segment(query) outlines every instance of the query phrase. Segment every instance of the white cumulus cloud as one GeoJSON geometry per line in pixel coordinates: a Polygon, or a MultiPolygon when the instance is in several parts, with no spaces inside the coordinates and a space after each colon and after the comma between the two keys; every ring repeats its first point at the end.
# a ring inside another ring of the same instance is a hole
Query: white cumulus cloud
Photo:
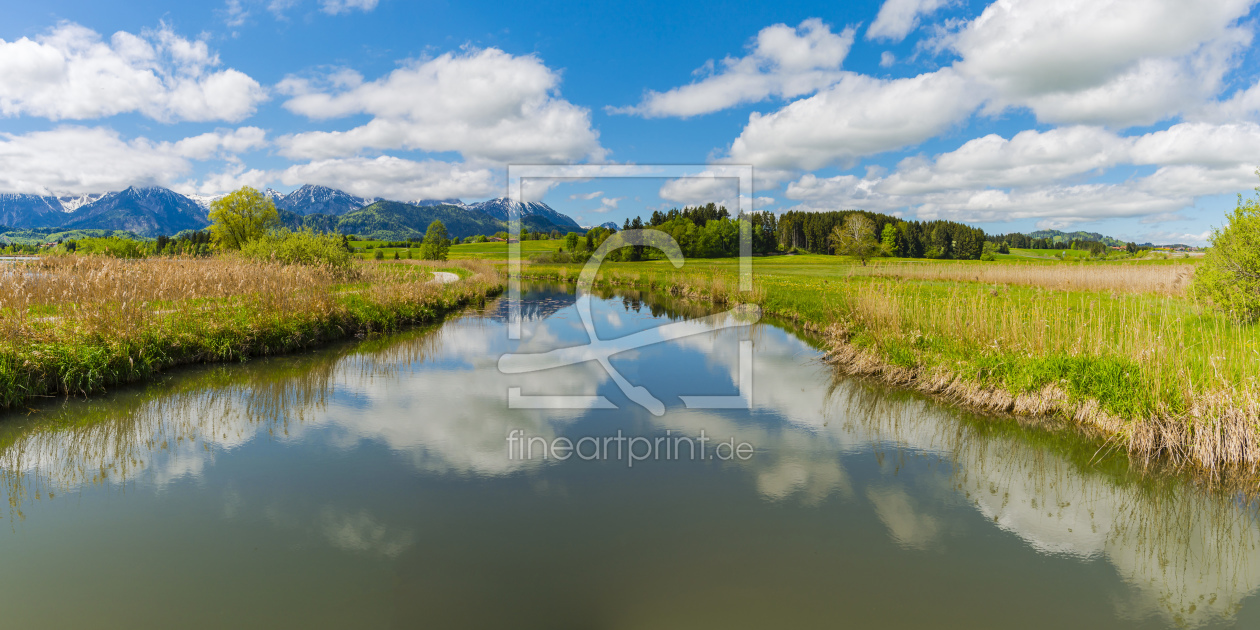
{"type": "Polygon", "coordinates": [[[1190,112],[1190,118],[1212,122],[1245,121],[1260,121],[1260,80],[1255,80],[1250,87],[1236,91],[1226,100],[1209,102],[1204,104],[1197,110],[1190,112]]]}
{"type": "Polygon", "coordinates": [[[602,158],[605,152],[591,126],[589,111],[570,103],[558,96],[559,75],[534,56],[515,56],[493,48],[449,53],[427,60],[408,62],[382,79],[366,81],[354,71],[340,71],[323,77],[318,81],[290,76],[277,87],[292,97],[283,106],[293,112],[318,120],[366,114],[373,117],[368,123],[343,131],[299,133],[279,139],[283,154],[296,159],[324,159],[354,155],[362,151],[400,149],[459,153],[468,158],[510,161],[568,162],[588,158],[602,158]]]}
{"type": "Polygon", "coordinates": [[[267,146],[266,132],[258,127],[242,127],[234,130],[218,130],[183,139],[174,143],[175,150],[180,156],[196,159],[207,159],[221,152],[234,155],[267,146]]]}
{"type": "Polygon", "coordinates": [[[984,98],[976,86],[948,68],[914,77],[888,80],[850,73],[834,86],[814,96],[798,100],[771,114],[752,114],[747,125],[731,146],[730,156],[733,161],[753,164],[759,168],[784,169],[814,169],[864,156],[918,144],[943,132],[967,118],[984,98]]]}
{"type": "Polygon", "coordinates": [[[1155,223],[1182,220],[1178,213],[1193,206],[1198,198],[1242,191],[1254,186],[1256,164],[1260,164],[1260,125],[1249,122],[1216,125],[1192,121],[1129,138],[1100,127],[1065,127],[1045,131],[1025,130],[1008,139],[993,134],[968,141],[962,147],[930,158],[905,158],[891,174],[845,175],[823,178],[808,173],[787,186],[787,197],[802,202],[798,210],[861,208],[874,211],[910,213],[918,217],[980,222],[1037,219],[1046,225],[1064,226],[1106,218],[1142,218],[1144,222],[1155,223]],[[1147,176],[1107,182],[1089,181],[1119,165],[1158,167],[1147,176]]]}
{"type": "Polygon", "coordinates": [[[184,194],[193,194],[214,196],[238,189],[244,186],[249,186],[259,190],[265,189],[278,179],[278,174],[273,170],[252,169],[239,162],[233,162],[223,171],[208,174],[199,181],[184,181],[171,186],[171,189],[184,194]]]}
{"type": "Polygon", "coordinates": [[[266,146],[265,131],[255,127],[215,131],[174,142],[156,142],[143,138],[125,140],[115,131],[107,128],[64,125],[51,130],[18,134],[0,133],[0,192],[61,195],[95,193],[122,189],[134,185],[170,185],[192,169],[192,160],[223,159],[235,161],[235,154],[266,146]]]}
{"type": "MultiPolygon", "coordinates": [[[[649,91],[638,106],[608,109],[611,113],[633,114],[649,117],[688,117],[714,112],[741,104],[761,101],[772,96],[790,98],[813,93],[838,81],[842,76],[839,70],[853,43],[855,30],[851,27],[837,34],[818,18],[810,18],[794,28],[782,23],[763,28],[750,44],[750,54],[740,58],[727,57],[721,61],[721,70],[699,81],[663,92],[649,91]]],[[[710,61],[706,68],[714,66],[710,61]]]]}
{"type": "Polygon", "coordinates": [[[158,121],[238,121],[253,114],[258,104],[267,98],[266,90],[250,76],[234,69],[217,69],[222,63],[204,41],[193,41],[178,36],[165,23],[157,30],[144,30],[140,36],[120,30],[105,41],[93,30],[65,21],[41,36],[7,42],[0,39],[0,113],[6,116],[29,115],[56,120],[97,118],[134,111],[158,121]]]}
{"type": "Polygon", "coordinates": [[[319,160],[288,167],[279,174],[279,178],[285,185],[318,184],[340,189],[364,197],[381,197],[398,200],[468,197],[475,198],[501,194],[503,185],[496,181],[494,170],[486,167],[433,160],[415,161],[389,156],[381,156],[374,158],[357,157],[319,160]]]}
{"type": "Polygon", "coordinates": [[[902,161],[897,171],[882,182],[881,191],[899,195],[909,195],[969,188],[1033,186],[1055,182],[1082,175],[1097,174],[1129,158],[1130,143],[1113,133],[1097,127],[1078,127],[1054,128],[1044,132],[1029,130],[1018,133],[1009,140],[993,134],[970,140],[955,150],[938,156],[930,161],[920,158],[910,158],[902,161]]]}
{"type": "Polygon", "coordinates": [[[618,208],[620,202],[626,199],[626,197],[622,197],[608,198],[606,197],[601,199],[601,204],[597,208],[586,210],[586,212],[601,214],[609,212],[618,208]]]}
{"type": "Polygon", "coordinates": [[[240,0],[226,0],[225,6],[222,12],[224,16],[224,21],[226,25],[231,27],[240,26],[244,24],[250,15],[249,11],[245,8],[240,0]]]}
{"type": "Polygon", "coordinates": [[[664,200],[686,205],[705,204],[711,202],[715,203],[721,200],[738,198],[739,192],[739,179],[732,177],[711,176],[714,174],[706,172],[697,177],[691,177],[672,179],[663,184],[658,195],[664,200]]]}
{"type": "Polygon", "coordinates": [[[1119,127],[1151,124],[1191,109],[1220,90],[1222,77],[1237,61],[1236,54],[1251,43],[1251,33],[1236,22],[1247,14],[1255,0],[1062,0],[1048,3],[1035,0],[1000,0],[941,42],[962,56],[957,66],[962,73],[994,87],[998,94],[996,107],[1027,105],[1044,122],[1108,124],[1119,127]]]}
{"type": "MultiPolygon", "coordinates": [[[[1253,39],[1250,26],[1240,22],[1257,0],[1064,0],[1056,3],[1037,0],[999,0],[986,7],[979,17],[939,28],[926,47],[951,51],[960,57],[953,65],[913,77],[885,79],[844,71],[836,84],[768,113],[754,113],[723,159],[752,164],[760,170],[811,170],[834,165],[851,168],[862,157],[913,147],[957,127],[977,112],[992,116],[1010,108],[1029,108],[1041,122],[1067,125],[1072,134],[1101,137],[1080,127],[1120,129],[1178,119],[1218,123],[1260,119],[1260,86],[1236,90],[1226,102],[1217,100],[1253,39]]],[[[896,39],[914,28],[915,20],[947,3],[934,0],[888,0],[866,37],[896,39]]],[[[1036,168],[1046,174],[1061,170],[1071,177],[1080,176],[1079,166],[1094,163],[1084,173],[1116,163],[1112,153],[1036,168]]],[[[897,61],[890,52],[880,58],[885,67],[897,61]]],[[[1004,177],[1031,177],[1007,168],[1004,177]]]]}
{"type": "Polygon", "coordinates": [[[866,39],[879,39],[900,42],[911,32],[918,27],[920,17],[929,15],[947,4],[949,0],[885,0],[876,18],[868,28],[866,34],[866,39]]]}

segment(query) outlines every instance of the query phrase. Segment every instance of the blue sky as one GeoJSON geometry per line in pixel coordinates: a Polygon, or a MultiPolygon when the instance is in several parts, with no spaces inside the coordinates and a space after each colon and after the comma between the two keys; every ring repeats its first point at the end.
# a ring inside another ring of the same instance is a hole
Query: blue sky
{"type": "MultiPolygon", "coordinates": [[[[997,233],[1052,227],[1098,231],[1135,241],[1202,242],[1241,192],[1250,193],[1260,161],[1260,113],[1255,0],[1009,0],[996,3],[931,0],[835,3],[785,2],[738,7],[725,3],[420,3],[397,0],[295,0],[103,3],[50,1],[6,4],[0,24],[0,191],[68,195],[103,192],[135,184],[160,184],[191,194],[214,195],[245,185],[289,190],[308,182],[399,200],[456,197],[469,201],[505,195],[507,163],[752,164],[758,206],[772,211],[862,208],[914,218],[961,220],[997,233]]],[[[551,187],[540,198],[589,225],[726,196],[650,179],[619,181],[594,179],[551,187]]]]}

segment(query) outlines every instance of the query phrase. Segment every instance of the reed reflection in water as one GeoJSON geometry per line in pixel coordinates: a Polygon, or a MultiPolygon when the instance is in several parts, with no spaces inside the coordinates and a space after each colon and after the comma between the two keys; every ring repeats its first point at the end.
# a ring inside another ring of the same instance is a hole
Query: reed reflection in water
{"type": "MultiPolygon", "coordinates": [[[[760,325],[754,333],[754,410],[738,412],[687,410],[675,403],[660,419],[626,404],[611,417],[589,409],[561,413],[506,409],[507,387],[574,395],[600,392],[618,400],[599,366],[582,365],[531,375],[502,375],[495,367],[500,354],[585,343],[570,297],[554,290],[535,300],[520,344],[505,340],[505,309],[496,304],[442,326],[297,356],[178,372],[155,384],[88,401],[57,402],[29,416],[8,416],[0,425],[0,483],[13,535],[44,524],[41,505],[98,492],[177,492],[181,482],[209,477],[214,468],[236,466],[252,445],[266,443],[298,454],[316,446],[353,454],[380,446],[422,479],[462,484],[487,503],[507,500],[497,485],[527,483],[528,492],[560,502],[592,475],[612,482],[606,492],[633,495],[665,480],[714,484],[725,492],[706,499],[715,514],[740,497],[755,497],[769,515],[787,510],[797,519],[812,520],[838,504],[841,513],[875,522],[892,546],[886,553],[949,572],[960,561],[950,552],[996,536],[1013,536],[1031,553],[1091,572],[1103,565],[1125,586],[1113,602],[1114,621],[1190,627],[1232,622],[1248,611],[1245,600],[1260,587],[1260,533],[1253,504],[1229,493],[1207,491],[1178,477],[1143,478],[1117,459],[1097,456],[1098,445],[1057,432],[970,416],[910,394],[831,375],[811,345],[775,326],[760,325]],[[571,461],[508,459],[503,438],[514,428],[547,439],[611,426],[695,436],[701,432],[756,444],[757,454],[747,462],[662,466],[660,476],[571,461]]],[[[449,572],[462,564],[434,559],[426,529],[408,516],[332,500],[299,505],[279,499],[255,506],[240,487],[221,493],[227,519],[256,509],[269,527],[290,537],[305,531],[332,551],[405,564],[421,552],[449,572]]],[[[627,373],[672,396],[705,394],[737,382],[737,333],[727,330],[638,351],[627,373]],[[679,382],[680,364],[697,377],[679,382]]],[[[597,327],[624,333],[696,312],[676,303],[638,294],[609,296],[596,306],[597,327]]],[[[615,538],[621,525],[590,515],[590,529],[615,538]]],[[[579,505],[567,517],[584,518],[579,505]]],[[[768,542],[750,537],[749,547],[768,542]]]]}

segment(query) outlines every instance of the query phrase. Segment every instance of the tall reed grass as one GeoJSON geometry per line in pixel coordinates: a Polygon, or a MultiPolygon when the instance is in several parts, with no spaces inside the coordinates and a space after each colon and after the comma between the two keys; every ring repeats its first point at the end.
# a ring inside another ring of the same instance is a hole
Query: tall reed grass
{"type": "Polygon", "coordinates": [[[465,278],[451,286],[433,282],[432,264],[358,264],[349,269],[279,264],[236,257],[124,260],[102,257],[63,256],[0,268],[0,408],[8,408],[36,396],[88,393],[116,383],[134,381],[172,365],[194,362],[241,360],[254,355],[279,353],[312,346],[336,338],[397,329],[407,324],[433,320],[445,312],[498,292],[503,284],[502,274],[487,262],[469,261],[439,265],[460,267],[465,278]]]}
{"type": "Polygon", "coordinates": [[[1192,264],[1108,263],[1004,263],[1000,264],[967,262],[873,262],[867,267],[849,266],[847,276],[889,277],[919,280],[977,282],[991,284],[1010,284],[1070,291],[1101,291],[1123,293],[1150,293],[1168,296],[1185,296],[1196,267],[1192,264]]]}
{"type": "MultiPolygon", "coordinates": [[[[1185,265],[993,265],[941,264],[878,267],[868,272],[858,267],[838,279],[798,274],[759,274],[752,294],[739,294],[734,269],[673,270],[656,267],[613,264],[600,271],[603,284],[651,288],[694,299],[758,303],[768,313],[798,320],[817,331],[829,333],[834,361],[843,369],[947,396],[962,403],[993,411],[1064,416],[1101,432],[1145,459],[1156,455],[1213,471],[1243,467],[1254,473],[1260,464],[1260,326],[1235,324],[1229,318],[1183,297],[1192,269],[1185,265]]],[[[566,277],[551,266],[528,267],[527,274],[537,277],[566,277]]]]}

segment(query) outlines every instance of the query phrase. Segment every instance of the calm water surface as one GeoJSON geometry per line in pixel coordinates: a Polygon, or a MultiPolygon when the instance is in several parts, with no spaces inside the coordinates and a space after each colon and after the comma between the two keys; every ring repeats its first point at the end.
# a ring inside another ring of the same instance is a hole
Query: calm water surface
{"type": "MultiPolygon", "coordinates": [[[[678,396],[736,394],[740,331],[698,335],[621,354],[612,363],[632,383],[645,386],[668,406],[659,417],[628,400],[597,362],[511,376],[496,369],[501,354],[588,343],[570,295],[539,289],[530,294],[522,342],[508,341],[502,305],[451,320],[440,327],[296,356],[180,371],[157,383],[85,401],[58,401],[0,422],[0,628],[291,628],[1069,628],[1260,627],[1260,529],[1248,504],[1173,481],[1141,482],[1114,458],[1094,458],[1098,445],[967,416],[917,397],[833,377],[808,342],[765,323],[754,330],[754,410],[685,409],[678,396]],[[511,458],[505,440],[512,430],[550,439],[616,435],[733,438],[756,447],[748,460],[600,461],[511,458]],[[526,394],[603,395],[620,408],[552,411],[507,408],[512,386],[526,394]]],[[[670,321],[659,306],[621,297],[595,301],[594,320],[606,339],[670,321]]]]}

